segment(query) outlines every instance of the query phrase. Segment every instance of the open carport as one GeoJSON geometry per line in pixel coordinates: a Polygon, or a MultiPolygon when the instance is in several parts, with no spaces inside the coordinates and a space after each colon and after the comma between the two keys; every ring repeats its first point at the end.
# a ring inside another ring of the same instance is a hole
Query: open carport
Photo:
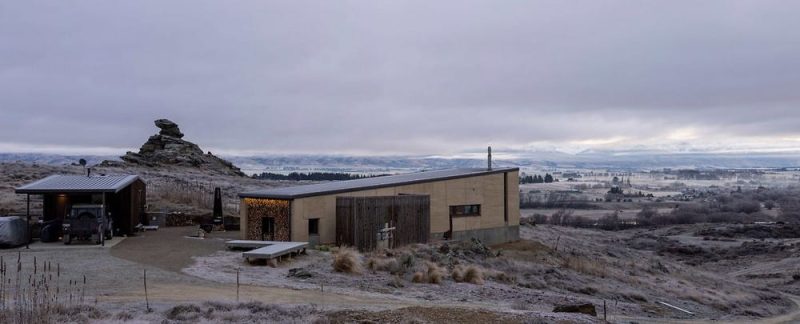
{"type": "Polygon", "coordinates": [[[113,221],[115,235],[131,234],[140,222],[144,213],[146,201],[146,185],[138,175],[109,175],[91,176],[69,175],[53,175],[14,189],[16,193],[26,195],[27,204],[26,215],[29,225],[31,221],[31,195],[41,195],[42,203],[41,220],[45,222],[56,220],[63,221],[73,204],[103,204],[113,221]]]}

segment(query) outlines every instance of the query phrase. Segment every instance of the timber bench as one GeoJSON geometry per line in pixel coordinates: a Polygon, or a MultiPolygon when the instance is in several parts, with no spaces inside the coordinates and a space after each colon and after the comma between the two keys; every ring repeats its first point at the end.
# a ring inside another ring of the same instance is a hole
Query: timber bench
{"type": "Polygon", "coordinates": [[[282,257],[302,254],[306,254],[306,249],[310,243],[306,242],[294,242],[272,241],[242,240],[232,240],[226,242],[226,246],[230,249],[243,249],[248,251],[243,252],[243,256],[249,264],[257,260],[266,260],[268,265],[275,266],[275,262],[280,262],[282,257]]]}

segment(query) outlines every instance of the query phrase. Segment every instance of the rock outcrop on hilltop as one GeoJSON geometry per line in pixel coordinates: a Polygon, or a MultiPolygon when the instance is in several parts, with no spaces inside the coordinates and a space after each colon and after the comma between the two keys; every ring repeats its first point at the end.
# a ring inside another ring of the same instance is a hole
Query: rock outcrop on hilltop
{"type": "Polygon", "coordinates": [[[244,176],[244,173],[230,162],[215,156],[211,152],[205,153],[197,144],[181,139],[185,136],[180,130],[177,124],[167,119],[160,119],[155,121],[155,125],[160,129],[159,133],[150,137],[141,147],[138,153],[128,152],[120,158],[126,163],[152,167],[169,165],[200,168],[232,175],[244,176]]]}

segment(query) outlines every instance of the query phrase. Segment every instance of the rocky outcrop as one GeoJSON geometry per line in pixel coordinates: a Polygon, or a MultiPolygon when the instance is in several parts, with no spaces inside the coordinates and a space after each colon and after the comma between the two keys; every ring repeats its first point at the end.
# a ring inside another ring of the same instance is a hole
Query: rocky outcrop
{"type": "Polygon", "coordinates": [[[160,129],[159,133],[150,137],[141,147],[138,153],[128,152],[120,158],[126,163],[135,164],[152,167],[163,165],[169,165],[200,168],[211,171],[240,176],[244,176],[244,173],[230,162],[215,156],[211,152],[205,153],[198,145],[182,139],[184,135],[180,130],[177,124],[167,119],[160,119],[155,121],[155,125],[160,129]]]}

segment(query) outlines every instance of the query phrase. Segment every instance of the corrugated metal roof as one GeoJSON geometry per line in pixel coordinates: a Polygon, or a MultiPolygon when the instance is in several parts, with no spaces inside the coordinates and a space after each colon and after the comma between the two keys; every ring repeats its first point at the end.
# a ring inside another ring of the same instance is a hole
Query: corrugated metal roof
{"type": "Polygon", "coordinates": [[[454,169],[420,172],[353,180],[329,182],[325,183],[270,189],[250,192],[240,193],[239,197],[282,199],[291,199],[314,196],[380,188],[419,183],[485,175],[489,174],[510,172],[520,170],[517,168],[501,168],[489,170],[481,168],[470,168],[468,169],[454,169]]]}
{"type": "Polygon", "coordinates": [[[135,175],[90,176],[70,175],[52,175],[42,179],[22,186],[15,189],[15,193],[22,194],[63,193],[80,192],[118,192],[140,178],[135,175]]]}

